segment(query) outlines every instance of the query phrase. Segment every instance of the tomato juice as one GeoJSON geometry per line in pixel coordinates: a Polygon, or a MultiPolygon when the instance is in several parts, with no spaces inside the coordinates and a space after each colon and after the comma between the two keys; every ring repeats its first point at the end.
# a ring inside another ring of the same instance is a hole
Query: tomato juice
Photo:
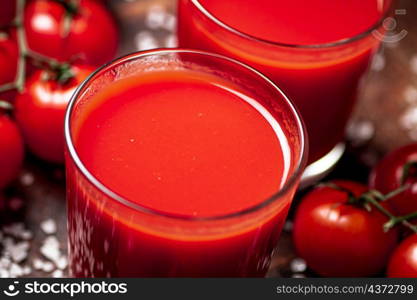
{"type": "Polygon", "coordinates": [[[94,76],[90,85],[81,90],[67,117],[67,141],[69,148],[67,159],[69,244],[71,273],[76,277],[225,276],[262,276],[266,273],[272,252],[275,247],[298,181],[303,159],[304,143],[301,123],[288,100],[260,75],[234,62],[221,57],[189,52],[162,51],[128,58],[118,64],[127,66],[119,71],[104,70],[94,76]],[[130,60],[146,68],[138,72],[130,60]],[[156,67],[152,68],[144,61],[148,57],[156,67]],[[247,77],[247,86],[237,77],[247,77]],[[158,70],[159,60],[167,62],[158,70]]]}

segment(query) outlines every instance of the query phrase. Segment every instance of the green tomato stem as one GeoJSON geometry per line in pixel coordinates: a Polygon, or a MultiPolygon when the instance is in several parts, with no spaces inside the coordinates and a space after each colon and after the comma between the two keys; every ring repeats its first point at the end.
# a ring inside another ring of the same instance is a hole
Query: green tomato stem
{"type": "MultiPolygon", "coordinates": [[[[14,81],[6,84],[0,85],[0,92],[17,89],[20,93],[24,89],[26,77],[26,62],[27,58],[31,58],[36,62],[48,65],[46,66],[54,71],[64,69],[68,69],[66,62],[62,63],[55,59],[38,53],[33,51],[28,47],[25,30],[23,22],[24,18],[24,11],[26,3],[26,0],[16,0],[16,15],[13,23],[16,28],[18,51],[17,71],[14,81]]],[[[58,79],[62,77],[64,81],[68,80],[74,76],[70,71],[61,76],[62,72],[58,72],[58,79]]],[[[68,9],[75,13],[78,11],[78,3],[73,2],[68,9]]],[[[62,3],[66,1],[57,1],[62,3]]]]}

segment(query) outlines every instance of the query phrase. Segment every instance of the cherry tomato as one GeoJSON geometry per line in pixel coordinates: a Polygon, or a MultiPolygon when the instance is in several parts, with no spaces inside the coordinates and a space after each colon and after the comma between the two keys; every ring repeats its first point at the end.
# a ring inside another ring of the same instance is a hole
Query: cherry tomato
{"type": "Polygon", "coordinates": [[[16,119],[22,131],[29,149],[37,156],[47,161],[55,163],[63,163],[64,159],[64,138],[63,127],[66,107],[73,93],[77,87],[94,69],[89,66],[82,66],[78,65],[71,68],[71,70],[75,76],[63,85],[56,80],[52,79],[46,79],[46,76],[50,75],[50,71],[42,70],[36,71],[29,79],[26,84],[24,92],[17,96],[15,106],[15,113],[16,119]]]}
{"type": "Polygon", "coordinates": [[[403,241],[395,250],[389,262],[387,272],[387,277],[417,278],[417,234],[413,234],[403,241]]]}
{"type": "Polygon", "coordinates": [[[0,27],[4,27],[10,25],[14,19],[15,18],[16,6],[16,0],[2,0],[1,2],[0,15],[0,27]]]}
{"type": "MultiPolygon", "coordinates": [[[[312,270],[321,275],[331,277],[355,277],[370,276],[382,271],[389,257],[397,242],[398,232],[396,228],[384,233],[383,224],[389,220],[381,213],[374,208],[369,213],[365,208],[347,203],[349,199],[348,193],[328,187],[317,187],[305,196],[295,214],[293,237],[296,250],[299,256],[306,260],[307,264],[312,270]]],[[[367,191],[367,187],[361,184],[349,181],[335,181],[334,183],[341,187],[350,191],[357,197],[367,191]]]]}
{"type": "Polygon", "coordinates": [[[15,122],[7,116],[4,112],[0,111],[0,189],[6,187],[11,181],[15,179],[19,172],[20,171],[24,156],[24,147],[22,138],[18,128],[15,122]]]}
{"type": "Polygon", "coordinates": [[[11,37],[8,33],[4,32],[0,32],[0,85],[13,82],[15,78],[17,69],[18,57],[18,50],[16,42],[11,37]]]}
{"type": "Polygon", "coordinates": [[[116,54],[118,41],[118,32],[114,21],[107,9],[100,2],[89,0],[80,0],[77,11],[73,16],[70,26],[66,26],[68,11],[63,4],[50,0],[36,0],[29,3],[26,8],[24,21],[29,49],[34,51],[61,61],[69,61],[75,58],[79,57],[79,62],[97,66],[105,63],[112,59],[116,54]]]}
{"type": "MultiPolygon", "coordinates": [[[[417,162],[417,144],[411,144],[397,149],[385,156],[375,167],[372,171],[369,178],[369,186],[385,194],[397,189],[402,185],[401,180],[403,173],[404,166],[409,162],[417,162]]],[[[417,166],[413,166],[408,170],[410,171],[405,183],[409,185],[408,189],[387,201],[395,214],[404,215],[417,211],[417,166]]]]}

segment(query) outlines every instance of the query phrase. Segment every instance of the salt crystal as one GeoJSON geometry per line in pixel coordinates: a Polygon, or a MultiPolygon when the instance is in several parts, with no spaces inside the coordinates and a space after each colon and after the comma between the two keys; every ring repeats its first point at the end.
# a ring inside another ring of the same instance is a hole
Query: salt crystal
{"type": "Polygon", "coordinates": [[[151,7],[145,19],[145,24],[148,28],[152,29],[156,29],[160,28],[164,26],[164,22],[167,14],[162,6],[156,5],[151,7]]]}
{"type": "Polygon", "coordinates": [[[49,262],[44,262],[42,269],[42,271],[49,273],[50,272],[54,270],[54,266],[53,263],[49,262]]]}
{"type": "Polygon", "coordinates": [[[417,107],[412,107],[408,109],[407,109],[400,119],[400,125],[406,129],[412,129],[416,127],[417,125],[417,107]]]}
{"type": "Polygon", "coordinates": [[[0,269],[8,269],[11,263],[11,262],[10,258],[6,257],[4,257],[4,256],[0,258],[0,269]]]}
{"type": "Polygon", "coordinates": [[[21,268],[18,264],[12,263],[12,264],[9,271],[10,273],[10,277],[19,277],[23,275],[23,271],[22,266],[21,268]]]}
{"type": "Polygon", "coordinates": [[[307,268],[306,262],[303,259],[299,258],[295,258],[295,259],[291,261],[291,266],[290,264],[291,271],[295,273],[304,272],[307,268]]]}
{"type": "Polygon", "coordinates": [[[59,247],[59,242],[55,236],[50,236],[45,239],[45,240],[41,248],[40,249],[41,254],[47,258],[55,263],[58,261],[61,256],[61,253],[59,247]]]}
{"type": "Polygon", "coordinates": [[[22,223],[13,223],[9,225],[3,227],[3,232],[16,238],[20,238],[21,234],[25,229],[24,228],[24,224],[22,223]]]}
{"type": "Polygon", "coordinates": [[[42,260],[38,258],[36,258],[32,261],[34,262],[32,263],[35,270],[42,270],[45,262],[42,260]]]}
{"type": "Polygon", "coordinates": [[[24,240],[29,240],[33,238],[33,235],[31,231],[26,230],[21,233],[21,238],[24,240]]]}
{"type": "Polygon", "coordinates": [[[6,269],[1,269],[0,267],[0,278],[9,278],[10,276],[9,270],[8,272],[6,269]]]}
{"type": "Polygon", "coordinates": [[[44,245],[46,245],[50,247],[58,247],[59,249],[59,243],[58,239],[54,236],[48,236],[44,241],[44,245]]]}
{"type": "Polygon", "coordinates": [[[174,32],[177,26],[177,19],[175,15],[167,13],[165,16],[161,25],[161,27],[168,31],[174,32]]]}
{"type": "Polygon", "coordinates": [[[28,173],[24,173],[20,178],[21,183],[25,186],[29,186],[33,184],[34,182],[34,178],[33,174],[26,172],[28,173]]]}
{"type": "Polygon", "coordinates": [[[68,264],[68,261],[66,257],[65,256],[61,256],[55,263],[56,263],[57,268],[62,270],[66,268],[68,264]]]}
{"type": "Polygon", "coordinates": [[[31,273],[32,269],[28,266],[24,266],[22,270],[23,271],[23,275],[29,275],[31,273]]]}
{"type": "Polygon", "coordinates": [[[14,245],[7,250],[9,251],[13,261],[18,263],[26,259],[28,255],[28,250],[30,246],[28,242],[24,241],[26,242],[21,242],[14,245]]]}
{"type": "Polygon", "coordinates": [[[177,47],[178,43],[177,38],[175,35],[170,35],[165,39],[164,43],[166,48],[173,48],[177,47]]]}
{"type": "Polygon", "coordinates": [[[375,128],[372,122],[363,120],[362,121],[358,121],[352,122],[348,125],[347,134],[352,141],[353,142],[357,145],[363,144],[370,140],[374,135],[375,133],[375,128]]]}
{"type": "Polygon", "coordinates": [[[55,278],[62,278],[63,276],[63,271],[61,270],[56,270],[52,273],[52,277],[55,278]]]}
{"type": "Polygon", "coordinates": [[[58,248],[52,246],[44,245],[43,245],[40,250],[41,254],[46,258],[51,260],[55,262],[56,261],[59,259],[61,253],[60,252],[58,248]]]}
{"type": "Polygon", "coordinates": [[[56,233],[57,229],[57,227],[56,222],[52,219],[48,219],[44,221],[40,224],[40,226],[42,230],[45,234],[52,234],[56,233]]]}
{"type": "Polygon", "coordinates": [[[5,237],[3,241],[3,245],[6,249],[13,245],[14,243],[12,238],[10,237],[5,237]]]}
{"type": "Polygon", "coordinates": [[[146,50],[152,49],[154,48],[158,48],[158,43],[154,36],[149,32],[147,31],[140,31],[135,37],[135,42],[137,50],[141,51],[146,50]]]}

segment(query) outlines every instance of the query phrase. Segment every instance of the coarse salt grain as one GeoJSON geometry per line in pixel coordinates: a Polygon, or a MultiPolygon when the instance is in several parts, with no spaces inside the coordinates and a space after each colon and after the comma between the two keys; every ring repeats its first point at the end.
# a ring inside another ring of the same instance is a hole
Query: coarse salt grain
{"type": "Polygon", "coordinates": [[[66,257],[65,256],[61,256],[55,263],[57,267],[57,268],[62,270],[66,268],[68,264],[68,261],[66,257]]]}
{"type": "Polygon", "coordinates": [[[34,182],[34,178],[33,174],[32,174],[28,172],[26,173],[24,173],[20,178],[20,182],[21,180],[22,185],[27,186],[29,186],[33,184],[34,182]]]}
{"type": "Polygon", "coordinates": [[[23,271],[22,267],[17,264],[13,263],[12,264],[9,271],[10,273],[10,277],[19,277],[23,275],[23,271]]]}
{"type": "Polygon", "coordinates": [[[158,48],[158,43],[154,36],[148,31],[140,31],[135,37],[135,42],[137,50],[142,51],[151,49],[158,48]]]}
{"type": "Polygon", "coordinates": [[[292,260],[290,266],[292,272],[297,273],[304,272],[307,268],[306,262],[302,259],[300,258],[296,258],[292,260]]]}
{"type": "Polygon", "coordinates": [[[178,43],[177,38],[175,35],[170,35],[165,39],[164,44],[166,48],[173,48],[177,47],[178,43]]]}
{"type": "Polygon", "coordinates": [[[53,246],[47,245],[43,245],[40,250],[41,254],[46,258],[54,262],[58,260],[60,256],[60,253],[59,248],[53,246]]]}
{"type": "Polygon", "coordinates": [[[52,277],[55,278],[62,278],[63,276],[63,271],[61,270],[56,270],[52,273],[52,277]]]}
{"type": "Polygon", "coordinates": [[[48,273],[53,271],[54,270],[54,266],[53,263],[46,261],[48,262],[44,262],[42,269],[42,271],[46,272],[48,273]]]}
{"type": "Polygon", "coordinates": [[[38,258],[35,258],[32,263],[33,266],[35,270],[42,270],[45,262],[42,260],[38,258]]]}
{"type": "Polygon", "coordinates": [[[44,233],[49,235],[52,234],[56,233],[57,229],[57,227],[56,222],[52,219],[48,219],[44,221],[39,225],[44,233]]]}
{"type": "Polygon", "coordinates": [[[19,263],[26,259],[28,255],[28,251],[30,246],[28,242],[24,241],[25,242],[22,242],[15,244],[8,249],[9,252],[13,261],[19,263]]]}
{"type": "Polygon", "coordinates": [[[166,13],[161,26],[166,30],[172,32],[174,32],[177,27],[177,19],[175,15],[168,13],[166,13]]]}
{"type": "Polygon", "coordinates": [[[145,24],[148,28],[152,29],[156,29],[160,28],[164,26],[164,22],[167,15],[167,14],[162,6],[156,5],[150,8],[148,13],[146,16],[145,20],[145,24]]]}
{"type": "Polygon", "coordinates": [[[23,231],[25,231],[23,223],[13,223],[3,227],[3,232],[8,235],[12,236],[16,238],[20,238],[23,231]]]}

